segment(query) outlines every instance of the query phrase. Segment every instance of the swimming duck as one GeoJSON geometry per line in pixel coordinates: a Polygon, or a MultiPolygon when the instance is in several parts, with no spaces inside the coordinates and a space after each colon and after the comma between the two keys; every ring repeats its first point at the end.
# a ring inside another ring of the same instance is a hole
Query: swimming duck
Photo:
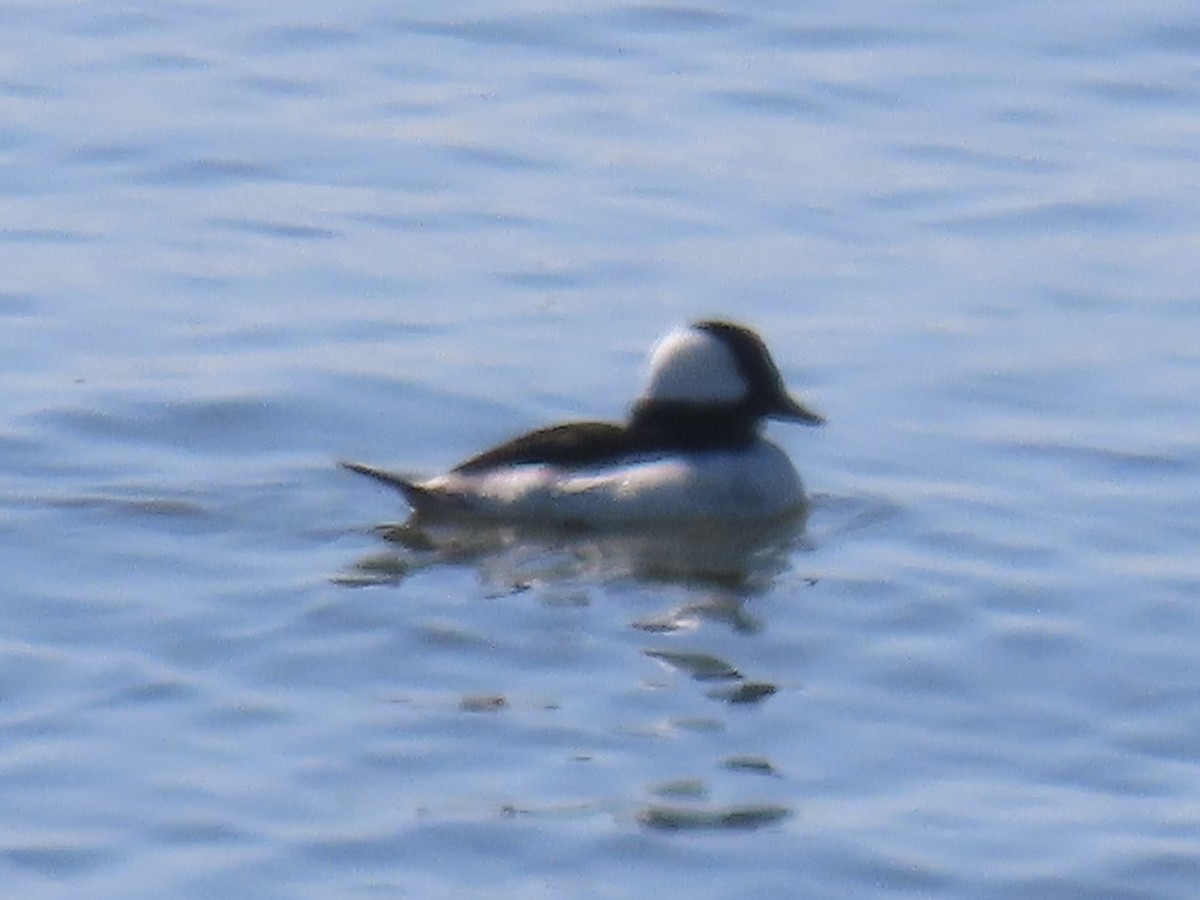
{"type": "Polygon", "coordinates": [[[341,466],[400,490],[419,521],[454,521],[577,527],[614,527],[676,522],[782,520],[804,514],[806,501],[801,479],[783,450],[760,435],[765,418],[820,425],[825,419],[791,397],[762,339],[748,327],[726,321],[704,320],[666,335],[651,352],[646,382],[625,423],[569,422],[532,431],[468,458],[444,474],[421,481],[361,463],[342,461],[341,466]]]}

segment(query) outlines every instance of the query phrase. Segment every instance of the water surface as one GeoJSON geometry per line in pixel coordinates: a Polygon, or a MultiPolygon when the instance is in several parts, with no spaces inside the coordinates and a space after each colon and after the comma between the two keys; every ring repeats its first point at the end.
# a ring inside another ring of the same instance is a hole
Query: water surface
{"type": "Polygon", "coordinates": [[[1200,874],[1197,508],[1200,483],[1197,141],[1200,18],[1178,3],[721,5],[456,3],[415,11],[370,4],[204,3],[7,5],[0,21],[0,564],[0,879],[20,897],[646,896],[1192,897],[1200,874]],[[429,474],[517,431],[566,417],[621,417],[638,384],[642,353],[668,326],[715,314],[759,327],[793,387],[831,419],[822,431],[773,426],[814,496],[809,528],[745,586],[641,576],[542,547],[405,569],[374,528],[404,515],[397,499],[334,468],[345,456],[429,474]]]}

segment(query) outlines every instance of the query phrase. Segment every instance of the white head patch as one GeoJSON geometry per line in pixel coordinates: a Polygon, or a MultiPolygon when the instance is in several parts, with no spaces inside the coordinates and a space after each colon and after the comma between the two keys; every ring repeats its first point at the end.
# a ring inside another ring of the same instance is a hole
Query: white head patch
{"type": "Polygon", "coordinates": [[[735,403],[746,398],[749,389],[732,354],[721,340],[702,330],[685,329],[670,333],[660,341],[650,356],[648,380],[642,394],[642,399],[665,401],[735,403]]]}

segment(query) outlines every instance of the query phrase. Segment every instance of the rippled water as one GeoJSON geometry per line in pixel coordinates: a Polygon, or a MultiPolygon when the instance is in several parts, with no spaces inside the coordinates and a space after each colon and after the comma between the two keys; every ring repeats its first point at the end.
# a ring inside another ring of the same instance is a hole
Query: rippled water
{"type": "Polygon", "coordinates": [[[13,897],[646,896],[1192,897],[1200,880],[1200,562],[1200,297],[1200,17],[1185,3],[575,4],[451,3],[432,10],[374,5],[10,3],[0,13],[0,633],[0,878],[13,897]],[[667,326],[715,313],[761,329],[794,388],[830,417],[825,430],[771,428],[801,468],[815,501],[806,537],[780,544],[747,584],[716,583],[600,563],[595,547],[522,545],[434,561],[377,533],[404,515],[397,499],[333,466],[345,456],[430,473],[521,429],[565,417],[619,417],[636,387],[642,353],[667,326]]]}

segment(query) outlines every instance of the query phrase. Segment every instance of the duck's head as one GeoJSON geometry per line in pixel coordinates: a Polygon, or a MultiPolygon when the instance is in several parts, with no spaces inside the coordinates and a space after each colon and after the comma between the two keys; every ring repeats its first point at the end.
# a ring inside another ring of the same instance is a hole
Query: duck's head
{"type": "Polygon", "coordinates": [[[724,321],[707,320],[694,323],[663,338],[650,355],[648,380],[635,406],[635,410],[658,407],[726,411],[756,421],[767,417],[818,426],[824,422],[823,417],[807,408],[789,395],[780,373],[761,338],[753,331],[743,326],[724,321]]]}

